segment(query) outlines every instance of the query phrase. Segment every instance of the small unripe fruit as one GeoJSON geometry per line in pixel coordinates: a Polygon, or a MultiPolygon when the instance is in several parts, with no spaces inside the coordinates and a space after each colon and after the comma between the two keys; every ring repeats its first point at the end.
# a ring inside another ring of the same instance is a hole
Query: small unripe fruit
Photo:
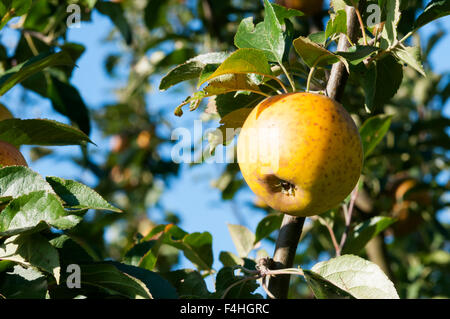
{"type": "Polygon", "coordinates": [[[359,132],[354,122],[346,110],[337,102],[322,95],[310,93],[290,93],[271,97],[263,101],[251,111],[243,126],[238,139],[237,153],[239,165],[244,178],[255,194],[275,210],[295,216],[308,216],[320,214],[335,207],[349,195],[359,179],[363,162],[363,152],[359,132]]]}
{"type": "Polygon", "coordinates": [[[18,149],[9,143],[2,141],[0,141],[0,165],[3,166],[28,166],[26,160],[18,149]]]}

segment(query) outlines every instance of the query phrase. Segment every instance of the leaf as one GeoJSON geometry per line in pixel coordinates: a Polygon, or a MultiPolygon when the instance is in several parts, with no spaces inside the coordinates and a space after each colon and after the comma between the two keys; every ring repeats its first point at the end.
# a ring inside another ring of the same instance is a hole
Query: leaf
{"type": "Polygon", "coordinates": [[[244,260],[241,258],[232,253],[233,252],[221,251],[219,255],[219,259],[225,267],[234,267],[238,265],[243,266],[244,266],[244,260]]]}
{"type": "Polygon", "coordinates": [[[210,155],[218,145],[225,145],[232,141],[235,135],[239,132],[238,129],[242,127],[246,119],[252,110],[251,108],[241,108],[226,114],[220,121],[221,126],[214,131],[209,133],[207,137],[208,139],[210,155]]]}
{"type": "Polygon", "coordinates": [[[263,52],[259,50],[248,48],[244,49],[240,49],[236,51],[232,54],[207,78],[203,79],[198,83],[198,87],[204,83],[219,76],[227,74],[246,74],[253,73],[272,77],[272,73],[267,59],[263,52]]]}
{"type": "Polygon", "coordinates": [[[395,222],[396,220],[388,217],[376,216],[356,226],[351,235],[347,240],[343,249],[343,254],[355,254],[364,248],[369,241],[395,222]]]}
{"type": "Polygon", "coordinates": [[[67,213],[64,209],[60,201],[56,195],[48,193],[44,191],[36,191],[13,199],[3,211],[0,215],[0,236],[9,236],[21,233],[33,229],[43,222],[58,229],[66,229],[74,227],[81,221],[82,217],[77,215],[67,213]]]}
{"type": "Polygon", "coordinates": [[[95,263],[97,264],[80,265],[81,271],[81,277],[82,289],[85,286],[90,286],[98,288],[111,295],[116,295],[132,299],[152,299],[152,295],[144,283],[140,280],[119,270],[115,265],[108,263],[95,263]]]}
{"type": "Polygon", "coordinates": [[[388,131],[391,123],[392,116],[387,116],[382,114],[370,118],[366,120],[363,124],[360,129],[360,134],[363,147],[364,153],[365,158],[370,155],[375,148],[381,141],[385,135],[388,131]]]}
{"type": "Polygon", "coordinates": [[[141,241],[134,245],[126,254],[123,261],[124,263],[143,268],[149,270],[153,270],[156,264],[160,248],[164,240],[165,233],[162,232],[157,239],[156,236],[151,236],[152,239],[148,240],[145,238],[141,241]]]}
{"type": "MultiPolygon", "coordinates": [[[[259,286],[256,282],[256,280],[250,280],[238,285],[229,290],[224,299],[262,299],[262,296],[259,294],[252,294],[259,286]]],[[[235,276],[233,269],[229,267],[223,267],[218,273],[216,277],[216,287],[215,298],[221,298],[227,288],[238,281],[243,279],[243,276],[235,276]]]]}
{"type": "Polygon", "coordinates": [[[202,298],[200,299],[210,298],[211,294],[208,290],[205,282],[202,276],[198,271],[190,269],[179,269],[181,270],[171,271],[162,275],[175,287],[180,299],[193,299],[202,298]]]}
{"type": "Polygon", "coordinates": [[[210,233],[206,232],[201,233],[197,232],[189,234],[177,226],[170,224],[164,230],[164,236],[163,243],[171,246],[183,251],[185,257],[193,263],[201,270],[211,270],[213,261],[212,244],[212,237],[210,233]]]}
{"type": "Polygon", "coordinates": [[[255,239],[254,244],[255,244],[263,239],[268,237],[271,233],[279,229],[281,226],[283,218],[283,214],[273,213],[274,214],[270,214],[265,217],[258,223],[255,234],[255,239]]]}
{"type": "Polygon", "coordinates": [[[0,199],[5,198],[15,198],[34,192],[39,191],[43,191],[52,193],[53,191],[50,185],[44,180],[42,176],[27,167],[21,166],[7,166],[9,167],[0,168],[0,199]]]}
{"type": "Polygon", "coordinates": [[[51,120],[35,119],[28,119],[24,120],[18,119],[7,119],[9,120],[0,121],[0,140],[8,142],[16,146],[27,145],[40,145],[44,146],[61,145],[83,145],[88,142],[92,144],[92,142],[87,135],[75,127],[51,120]]]}
{"type": "Polygon", "coordinates": [[[0,295],[4,296],[8,299],[44,299],[48,290],[46,277],[39,271],[30,267],[26,268],[19,265],[15,265],[13,270],[4,274],[2,279],[0,282],[0,295]]]}
{"type": "Polygon", "coordinates": [[[298,10],[290,8],[284,7],[286,6],[279,5],[275,3],[271,3],[272,7],[277,18],[281,26],[285,24],[285,19],[288,19],[292,17],[300,16],[304,16],[304,13],[298,10]]]}
{"type": "Polygon", "coordinates": [[[259,23],[255,27],[252,17],[246,18],[242,20],[239,26],[234,39],[234,44],[239,48],[251,48],[263,50],[269,62],[277,62],[281,63],[283,56],[285,45],[281,26],[272,6],[268,0],[264,0],[265,10],[264,17],[264,21],[259,23]]]}
{"type": "Polygon", "coordinates": [[[52,75],[47,78],[47,92],[46,97],[51,99],[53,108],[60,113],[66,116],[71,120],[76,123],[85,134],[89,135],[91,130],[88,109],[77,89],[69,83],[64,82],[52,75]]]}
{"type": "Polygon", "coordinates": [[[118,29],[127,44],[130,45],[133,39],[131,27],[128,22],[126,18],[121,4],[117,3],[102,1],[97,1],[95,8],[102,14],[108,16],[118,29]]]}
{"type": "Polygon", "coordinates": [[[225,94],[231,92],[239,91],[243,91],[262,92],[259,88],[251,79],[247,74],[226,74],[217,77],[211,80],[210,81],[207,87],[204,88],[204,92],[205,92],[209,95],[216,95],[225,94]]]}
{"type": "Polygon", "coordinates": [[[60,268],[58,251],[50,244],[46,238],[39,234],[34,234],[13,236],[6,239],[4,243],[0,247],[0,259],[15,262],[27,267],[33,266],[46,272],[53,275],[57,283],[59,283],[60,275],[60,268]]]}
{"type": "Polygon", "coordinates": [[[320,262],[314,265],[311,270],[358,299],[398,299],[399,297],[395,289],[393,284],[377,265],[360,257],[352,255],[343,255],[324,262],[320,262]]]}
{"type": "Polygon", "coordinates": [[[357,45],[350,48],[349,48],[347,52],[339,52],[341,51],[336,52],[336,54],[343,57],[344,58],[353,65],[357,65],[362,62],[367,58],[371,56],[372,54],[373,53],[379,50],[379,48],[371,46],[363,46],[357,45]]]}
{"type": "Polygon", "coordinates": [[[149,30],[151,30],[156,27],[160,19],[160,12],[164,5],[168,1],[164,0],[148,0],[146,6],[144,10],[144,20],[146,25],[149,30]]]}
{"type": "Polygon", "coordinates": [[[376,84],[376,91],[374,101],[374,107],[379,107],[383,105],[389,101],[396,93],[400,86],[403,78],[403,74],[402,65],[398,63],[394,57],[389,55],[376,62],[377,71],[376,84]]]}
{"type": "Polygon", "coordinates": [[[191,59],[169,71],[167,75],[162,78],[160,84],[159,89],[162,91],[166,90],[172,86],[181,82],[194,79],[199,78],[203,71],[206,66],[210,65],[214,65],[221,64],[230,54],[223,52],[216,52],[214,53],[209,53],[197,56],[191,59]]]}
{"type": "Polygon", "coordinates": [[[31,58],[30,59],[11,68],[5,72],[0,75],[0,96],[4,95],[11,88],[18,83],[19,83],[32,75],[37,73],[48,67],[56,66],[61,65],[69,65],[73,64],[73,62],[69,55],[64,51],[57,53],[50,52],[46,53],[43,53],[31,58]]]}
{"type": "Polygon", "coordinates": [[[313,33],[309,35],[308,34],[308,39],[315,43],[319,44],[323,46],[325,45],[327,38],[325,34],[325,31],[318,31],[320,32],[313,33]]]}
{"type": "Polygon", "coordinates": [[[251,250],[254,248],[255,236],[249,229],[242,225],[238,225],[228,224],[228,229],[234,244],[240,257],[247,257],[251,250]]]}
{"type": "Polygon", "coordinates": [[[382,38],[387,41],[387,46],[383,44],[382,40],[382,48],[385,49],[388,47],[393,45],[397,40],[397,26],[400,20],[401,13],[400,8],[400,0],[391,0],[387,1],[386,10],[387,10],[386,15],[386,21],[383,28],[382,33],[382,38]]]}
{"type": "Polygon", "coordinates": [[[32,4],[32,0],[3,0],[0,4],[0,30],[7,24],[10,19],[14,17],[23,15],[27,13],[32,4]]]}
{"type": "Polygon", "coordinates": [[[402,47],[397,47],[393,52],[393,53],[399,60],[413,68],[422,75],[426,77],[425,71],[422,65],[421,56],[419,47],[408,47],[400,48],[402,47]]]}
{"type": "Polygon", "coordinates": [[[347,24],[346,11],[344,10],[340,10],[335,13],[337,14],[331,15],[331,16],[326,26],[325,35],[325,39],[326,39],[333,35],[337,35],[341,33],[346,34],[347,34],[347,24]]]}
{"type": "Polygon", "coordinates": [[[117,262],[112,261],[107,264],[112,264],[119,270],[125,274],[132,276],[132,278],[140,280],[146,287],[150,293],[153,299],[177,299],[178,297],[177,293],[175,289],[167,280],[156,273],[148,270],[124,264],[117,262]]]}
{"type": "Polygon", "coordinates": [[[417,29],[427,24],[432,21],[445,16],[450,15],[450,2],[447,0],[431,0],[425,8],[423,12],[419,15],[414,24],[414,29],[417,29]]]}
{"type": "Polygon", "coordinates": [[[344,290],[341,289],[332,283],[316,273],[308,270],[303,270],[304,275],[307,283],[309,287],[312,291],[314,295],[317,299],[355,299],[352,295],[344,290]]]}
{"type": "MultiPolygon", "coordinates": [[[[230,93],[221,95],[215,97],[213,101],[215,110],[222,119],[228,114],[236,110],[243,108],[252,109],[265,98],[261,95],[252,93],[248,95],[241,94],[237,95],[233,93],[230,93]]],[[[244,118],[241,125],[235,127],[241,127],[245,120],[244,118]]]]}
{"type": "Polygon", "coordinates": [[[48,242],[57,249],[60,257],[61,269],[66,270],[68,265],[73,264],[83,264],[90,263],[94,262],[94,258],[73,238],[65,234],[53,238],[48,242]]]}
{"type": "Polygon", "coordinates": [[[336,63],[340,61],[344,63],[348,71],[348,63],[344,58],[329,51],[323,47],[311,41],[310,39],[301,36],[293,41],[295,50],[309,67],[318,66],[324,66],[336,63]]]}
{"type": "Polygon", "coordinates": [[[87,209],[106,210],[116,212],[121,212],[121,210],[111,205],[92,189],[78,182],[71,180],[67,180],[57,177],[47,177],[46,180],[52,187],[55,192],[64,202],[66,206],[72,209],[87,210],[87,209]]]}

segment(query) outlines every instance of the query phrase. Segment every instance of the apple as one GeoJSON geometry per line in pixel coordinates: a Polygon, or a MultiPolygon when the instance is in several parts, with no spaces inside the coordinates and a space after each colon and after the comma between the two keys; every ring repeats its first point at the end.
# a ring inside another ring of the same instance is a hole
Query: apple
{"type": "Polygon", "coordinates": [[[321,94],[297,92],[270,97],[264,100],[253,109],[245,121],[238,137],[237,152],[238,162],[244,179],[255,194],[275,210],[294,216],[310,216],[320,214],[335,207],[345,199],[354,188],[360,176],[363,163],[363,151],[359,132],[349,113],[337,102],[321,94]]]}
{"type": "Polygon", "coordinates": [[[23,166],[28,166],[26,161],[20,151],[15,147],[9,143],[2,141],[0,141],[0,166],[16,166],[14,165],[23,166]]]}

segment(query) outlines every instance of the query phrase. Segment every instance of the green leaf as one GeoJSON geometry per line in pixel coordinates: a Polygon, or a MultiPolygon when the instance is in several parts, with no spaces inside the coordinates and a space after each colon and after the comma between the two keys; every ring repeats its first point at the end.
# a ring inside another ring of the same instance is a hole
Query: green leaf
{"type": "Polygon", "coordinates": [[[323,46],[325,45],[327,38],[325,34],[325,31],[318,31],[320,32],[313,33],[309,35],[308,34],[308,39],[315,43],[319,44],[323,46]]]}
{"type": "Polygon", "coordinates": [[[255,236],[248,228],[244,227],[246,226],[238,225],[228,224],[228,229],[239,256],[243,258],[243,257],[247,257],[250,252],[254,247],[255,236]]]}
{"type": "Polygon", "coordinates": [[[358,299],[398,299],[399,297],[393,284],[377,265],[360,257],[352,255],[344,255],[339,257],[333,258],[328,261],[320,262],[313,266],[312,271],[318,274],[336,286],[358,299]]]}
{"type": "Polygon", "coordinates": [[[144,239],[133,246],[126,254],[123,261],[124,263],[143,268],[149,270],[153,270],[156,264],[160,248],[164,240],[165,233],[162,231],[157,239],[155,239],[156,235],[151,236],[152,239],[148,240],[144,238],[144,239]]]}
{"type": "Polygon", "coordinates": [[[280,25],[284,25],[285,23],[285,19],[288,19],[292,17],[300,16],[304,16],[304,13],[298,10],[290,8],[284,7],[286,6],[279,5],[275,3],[272,3],[271,5],[280,24],[280,25]]]}
{"type": "Polygon", "coordinates": [[[255,234],[255,239],[254,244],[255,244],[263,239],[268,237],[271,233],[277,230],[281,227],[283,216],[283,214],[275,213],[271,214],[270,214],[265,217],[258,223],[255,234]]]}
{"type": "Polygon", "coordinates": [[[385,49],[388,47],[393,45],[397,40],[397,27],[400,20],[401,15],[400,6],[400,0],[391,0],[387,1],[386,10],[387,10],[386,15],[386,21],[383,28],[382,33],[382,38],[386,41],[387,45],[382,43],[382,48],[385,49]]]}
{"type": "Polygon", "coordinates": [[[0,4],[0,18],[1,16],[0,25],[0,30],[4,27],[10,19],[14,17],[23,15],[27,13],[32,4],[32,0],[3,0],[0,4]]]}
{"type": "Polygon", "coordinates": [[[94,262],[94,258],[73,238],[65,234],[53,238],[48,242],[57,249],[60,257],[61,267],[63,271],[68,268],[66,267],[71,264],[83,264],[90,263],[94,262]]]}
{"type": "Polygon", "coordinates": [[[212,237],[210,233],[206,232],[201,233],[197,232],[189,234],[187,233],[177,226],[173,225],[168,225],[164,231],[165,232],[164,236],[163,243],[171,246],[183,251],[185,257],[193,263],[201,270],[211,270],[213,261],[212,244],[212,237]]]}
{"type": "Polygon", "coordinates": [[[97,264],[80,265],[81,271],[81,286],[92,286],[101,289],[106,293],[132,299],[151,299],[152,295],[146,285],[140,280],[119,270],[115,265],[107,263],[95,263],[97,264]]]}
{"type": "Polygon", "coordinates": [[[2,280],[0,280],[0,294],[8,299],[44,299],[48,290],[46,277],[39,271],[30,267],[29,268],[25,268],[20,265],[15,265],[13,270],[4,274],[2,280]]]}
{"type": "Polygon", "coordinates": [[[237,129],[242,127],[246,119],[252,110],[251,108],[241,108],[226,114],[220,121],[221,126],[214,131],[209,133],[207,137],[208,139],[210,153],[212,153],[217,146],[222,144],[225,145],[229,143],[234,137],[238,133],[237,129]]]}
{"type": "Polygon", "coordinates": [[[221,75],[209,81],[209,85],[204,88],[204,92],[210,95],[216,95],[225,94],[230,92],[243,91],[257,92],[261,92],[258,86],[252,80],[247,74],[224,74],[226,75],[221,75]]]}
{"type": "MultiPolygon", "coordinates": [[[[256,280],[250,280],[237,285],[230,290],[225,297],[225,299],[262,299],[262,296],[259,294],[252,294],[259,286],[256,282],[256,280]]],[[[216,277],[216,287],[215,298],[221,298],[228,287],[244,278],[243,276],[235,276],[233,269],[229,267],[223,267],[218,273],[216,277]]]]}
{"type": "Polygon", "coordinates": [[[69,54],[64,51],[57,53],[49,52],[51,53],[43,53],[13,67],[0,75],[0,96],[4,95],[7,91],[17,84],[34,74],[43,70],[48,67],[63,65],[69,65],[74,64],[69,54]]]}
{"type": "Polygon", "coordinates": [[[284,39],[280,23],[271,4],[268,0],[264,0],[265,10],[264,21],[259,23],[255,26],[252,17],[247,18],[242,20],[235,35],[234,42],[237,48],[251,48],[263,50],[269,62],[277,62],[281,63],[285,47],[284,39]]]}
{"type": "Polygon", "coordinates": [[[362,62],[367,58],[371,56],[372,54],[373,53],[379,50],[379,48],[371,46],[361,46],[358,45],[351,47],[347,52],[343,52],[339,51],[335,53],[338,55],[344,57],[347,61],[353,65],[357,65],[362,62]]]}
{"type": "Polygon", "coordinates": [[[121,210],[111,205],[92,189],[78,182],[71,180],[67,180],[57,177],[47,177],[46,180],[52,187],[55,192],[64,202],[65,206],[71,209],[85,210],[89,209],[102,210],[106,210],[116,212],[121,212],[121,210]]]}
{"type": "Polygon", "coordinates": [[[376,62],[377,71],[376,82],[376,91],[374,101],[374,107],[379,107],[383,105],[389,101],[396,93],[400,86],[403,78],[403,72],[402,65],[398,63],[394,57],[389,55],[376,62]]]}
{"type": "Polygon", "coordinates": [[[48,193],[44,191],[36,191],[13,199],[3,211],[0,215],[0,236],[10,236],[34,229],[42,222],[59,229],[66,229],[74,227],[81,221],[82,217],[77,215],[67,213],[64,209],[59,199],[56,195],[48,193]]]}
{"type": "Polygon", "coordinates": [[[293,42],[295,50],[309,67],[318,66],[324,66],[336,63],[340,61],[344,63],[348,70],[348,64],[346,60],[342,57],[331,52],[326,49],[318,44],[305,37],[300,36],[293,42]]]}
{"type": "Polygon", "coordinates": [[[375,107],[375,99],[377,91],[376,82],[377,84],[377,69],[376,65],[372,64],[367,67],[362,63],[352,67],[351,77],[355,79],[359,84],[364,92],[364,105],[367,113],[370,113],[375,107]]]}
{"type": "Polygon", "coordinates": [[[20,264],[23,266],[28,267],[32,266],[42,270],[54,276],[54,277],[59,284],[60,274],[60,268],[58,251],[50,244],[46,238],[39,234],[35,233],[36,234],[26,234],[9,237],[5,241],[0,247],[0,259],[7,260],[20,264]]]}
{"type": "Polygon", "coordinates": [[[162,91],[166,90],[172,86],[184,81],[190,80],[194,79],[199,78],[206,66],[210,65],[214,65],[221,64],[230,54],[223,52],[216,52],[214,53],[209,53],[197,56],[191,59],[169,71],[167,75],[162,78],[160,84],[159,89],[162,91]]]}
{"type": "Polygon", "coordinates": [[[414,24],[414,29],[417,29],[427,24],[432,21],[445,16],[450,15],[450,2],[447,0],[431,0],[425,8],[423,13],[419,15],[417,19],[414,24]]]}
{"type": "Polygon", "coordinates": [[[317,299],[356,299],[352,295],[344,290],[340,289],[340,288],[316,273],[308,270],[303,270],[304,275],[307,283],[309,287],[312,291],[314,295],[317,299]]]}
{"type": "Polygon", "coordinates": [[[413,68],[422,75],[426,77],[425,71],[422,65],[420,49],[419,47],[397,47],[393,52],[393,53],[399,60],[413,68]]]}
{"type": "Polygon", "coordinates": [[[153,299],[177,299],[178,297],[177,293],[174,287],[167,280],[156,273],[148,270],[124,264],[112,261],[107,263],[114,265],[117,269],[133,278],[138,280],[142,282],[146,287],[150,293],[153,299]]]}
{"type": "Polygon", "coordinates": [[[22,120],[20,119],[7,119],[9,120],[0,121],[0,140],[8,142],[16,146],[25,145],[40,145],[44,146],[61,145],[83,145],[86,143],[92,143],[87,135],[75,127],[51,120],[33,119],[22,120]]]}
{"type": "Polygon", "coordinates": [[[46,97],[51,99],[53,108],[60,113],[66,116],[78,125],[78,126],[85,134],[89,135],[91,129],[90,125],[88,109],[83,99],[77,89],[69,83],[64,82],[52,75],[46,77],[47,83],[47,88],[46,97]]]}
{"type": "Polygon", "coordinates": [[[347,240],[343,249],[343,254],[356,254],[365,247],[368,242],[377,235],[395,222],[396,220],[388,217],[376,216],[356,226],[351,235],[347,240]]]}
{"type": "Polygon", "coordinates": [[[232,54],[210,75],[206,78],[201,80],[198,84],[199,87],[204,83],[210,80],[223,75],[230,74],[246,74],[253,73],[272,77],[272,73],[267,59],[263,52],[260,50],[252,49],[246,48],[248,49],[240,49],[236,51],[232,54]]]}
{"type": "Polygon", "coordinates": [[[21,166],[7,166],[9,167],[0,168],[0,199],[13,199],[32,192],[41,191],[52,193],[53,191],[50,185],[44,180],[42,176],[27,167],[21,166]]]}
{"type": "Polygon", "coordinates": [[[381,141],[384,137],[388,131],[391,123],[392,116],[387,116],[382,114],[370,118],[366,120],[363,124],[360,129],[360,134],[363,147],[364,153],[365,158],[367,158],[381,141]]]}
{"type": "Polygon", "coordinates": [[[132,43],[133,35],[131,27],[126,18],[121,4],[117,3],[102,1],[97,1],[95,8],[101,13],[109,17],[118,29],[127,44],[129,45],[132,43]]]}
{"type": "Polygon", "coordinates": [[[333,35],[339,35],[340,33],[347,34],[347,24],[346,11],[344,10],[340,10],[330,17],[330,19],[327,24],[325,32],[325,37],[326,39],[333,35]]]}
{"type": "Polygon", "coordinates": [[[244,259],[241,258],[237,256],[231,252],[222,251],[219,255],[219,259],[225,267],[234,267],[238,265],[243,266],[244,266],[244,259]]]}
{"type": "Polygon", "coordinates": [[[190,269],[179,269],[181,270],[172,271],[168,273],[162,275],[175,287],[180,299],[203,299],[210,298],[211,294],[208,290],[205,282],[202,276],[198,271],[190,269]]]}
{"type": "Polygon", "coordinates": [[[149,30],[151,30],[157,26],[160,21],[162,17],[160,16],[161,10],[164,6],[164,4],[167,4],[167,0],[148,0],[146,6],[144,10],[144,20],[146,25],[149,30]]]}

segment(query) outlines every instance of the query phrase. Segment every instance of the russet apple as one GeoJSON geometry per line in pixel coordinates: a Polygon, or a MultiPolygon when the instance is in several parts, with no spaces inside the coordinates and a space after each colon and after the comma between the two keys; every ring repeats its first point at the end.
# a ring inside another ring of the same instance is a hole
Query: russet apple
{"type": "Polygon", "coordinates": [[[275,210],[294,216],[308,216],[320,214],[336,206],[347,197],[355,186],[360,176],[363,162],[363,153],[360,135],[354,122],[346,110],[337,102],[323,95],[311,93],[289,93],[266,98],[251,111],[242,128],[238,139],[237,154],[239,165],[244,178],[255,194],[275,210]]]}

